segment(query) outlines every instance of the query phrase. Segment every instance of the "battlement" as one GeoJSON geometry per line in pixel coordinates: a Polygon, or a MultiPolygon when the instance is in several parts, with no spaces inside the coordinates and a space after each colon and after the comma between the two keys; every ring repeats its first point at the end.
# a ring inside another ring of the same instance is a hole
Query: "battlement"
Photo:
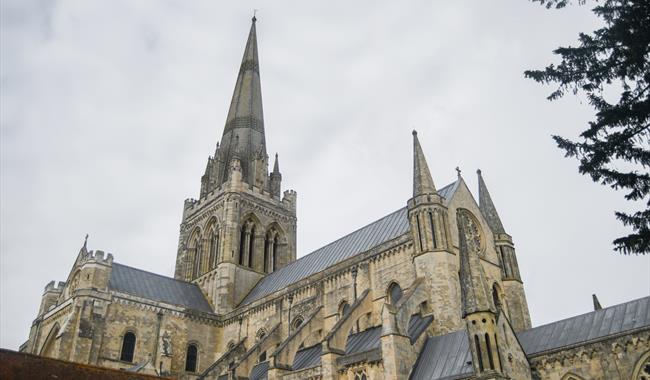
{"type": "Polygon", "coordinates": [[[83,262],[86,263],[94,262],[97,263],[105,264],[110,266],[113,262],[113,257],[112,253],[108,253],[105,258],[105,252],[101,250],[97,250],[95,251],[89,251],[83,262]]]}
{"type": "Polygon", "coordinates": [[[282,202],[285,206],[285,207],[289,208],[295,212],[296,210],[296,206],[297,194],[295,190],[285,190],[283,194],[282,202]]]}
{"type": "Polygon", "coordinates": [[[61,293],[66,285],[66,282],[60,281],[56,284],[55,280],[51,280],[45,287],[44,292],[50,292],[61,293]]]}

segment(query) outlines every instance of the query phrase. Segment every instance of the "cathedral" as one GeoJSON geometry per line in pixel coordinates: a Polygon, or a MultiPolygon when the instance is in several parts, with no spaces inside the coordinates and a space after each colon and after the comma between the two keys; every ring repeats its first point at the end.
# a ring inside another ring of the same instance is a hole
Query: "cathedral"
{"type": "Polygon", "coordinates": [[[650,296],[602,309],[595,298],[592,312],[532,328],[514,243],[497,211],[480,170],[478,174],[478,198],[474,197],[460,174],[454,182],[441,187],[432,178],[417,133],[413,130],[413,193],[403,207],[298,259],[296,245],[297,192],[283,189],[278,155],[270,159],[266,147],[255,17],[253,18],[221,140],[207,161],[198,198],[184,200],[174,278],[119,264],[119,257],[82,245],[66,281],[47,283],[38,312],[21,352],[89,365],[180,379],[315,379],[332,380],[401,379],[547,379],[556,380],[619,379],[650,380],[650,296]]]}

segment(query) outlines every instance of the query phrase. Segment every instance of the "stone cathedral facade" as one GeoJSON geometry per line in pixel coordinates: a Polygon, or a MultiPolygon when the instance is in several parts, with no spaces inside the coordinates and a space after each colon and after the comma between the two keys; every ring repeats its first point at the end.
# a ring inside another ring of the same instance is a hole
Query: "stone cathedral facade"
{"type": "Polygon", "coordinates": [[[39,311],[21,351],[75,362],[184,379],[518,379],[650,379],[650,297],[630,301],[550,324],[532,328],[514,243],[501,221],[480,171],[477,202],[461,176],[443,188],[435,185],[417,136],[413,131],[413,193],[402,208],[296,260],[296,191],[284,190],[277,154],[271,163],[266,147],[255,17],[253,20],[222,137],[206,166],[198,198],[184,201],[174,277],[166,277],[117,263],[112,255],[82,246],[66,281],[46,285],[39,311]]]}

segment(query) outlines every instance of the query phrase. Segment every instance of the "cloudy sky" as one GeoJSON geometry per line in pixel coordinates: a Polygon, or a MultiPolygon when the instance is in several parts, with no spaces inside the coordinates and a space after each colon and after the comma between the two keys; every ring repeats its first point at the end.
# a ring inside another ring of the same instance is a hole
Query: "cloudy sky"
{"type": "Polygon", "coordinates": [[[411,129],[417,129],[436,184],[441,187],[454,180],[458,165],[471,189],[476,189],[476,168],[481,168],[507,230],[513,235],[534,325],[590,311],[592,292],[607,306],[650,294],[650,257],[623,257],[612,252],[611,240],[627,232],[614,218],[614,210],[630,209],[623,196],[578,174],[576,161],[564,158],[549,135],[577,136],[593,113],[582,96],[551,103],[544,99],[551,90],[522,77],[524,69],[539,68],[554,60],[551,49],[574,42],[578,31],[592,31],[599,23],[584,6],[553,12],[526,1],[383,1],[329,1],[316,4],[293,1],[237,1],[228,5],[214,1],[53,1],[2,0],[0,54],[1,187],[0,346],[16,349],[26,339],[46,282],[65,280],[86,233],[90,234],[89,247],[113,253],[117,262],[172,276],[183,200],[198,195],[200,177],[222,131],[253,9],[259,9],[258,36],[268,153],[279,152],[284,187],[298,191],[298,247],[299,257],[406,204],[411,192],[411,129]]]}

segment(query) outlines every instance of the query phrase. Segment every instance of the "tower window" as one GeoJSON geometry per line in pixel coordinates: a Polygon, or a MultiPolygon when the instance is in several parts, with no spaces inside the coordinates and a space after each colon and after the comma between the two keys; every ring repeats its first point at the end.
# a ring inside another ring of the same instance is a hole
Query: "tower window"
{"type": "Polygon", "coordinates": [[[127,332],[123,338],[122,346],[120,358],[121,361],[129,362],[133,362],[136,339],[135,334],[131,332],[127,332]]]}
{"type": "Polygon", "coordinates": [[[418,232],[418,236],[420,247],[420,248],[423,252],[425,248],[424,249],[422,238],[422,234],[420,221],[419,214],[416,214],[416,220],[418,232]]]}
{"type": "Polygon", "coordinates": [[[397,303],[401,298],[403,294],[401,287],[396,283],[392,283],[389,288],[388,294],[389,298],[389,302],[393,305],[396,305],[397,303]]]}
{"type": "Polygon", "coordinates": [[[434,248],[437,248],[438,244],[437,243],[436,235],[436,231],[434,219],[433,214],[430,210],[429,212],[429,218],[430,220],[432,237],[433,245],[434,248]]]}
{"type": "Polygon", "coordinates": [[[195,344],[191,344],[187,346],[186,360],[185,371],[190,372],[196,372],[197,368],[197,364],[198,350],[197,346],[195,344]]]}

